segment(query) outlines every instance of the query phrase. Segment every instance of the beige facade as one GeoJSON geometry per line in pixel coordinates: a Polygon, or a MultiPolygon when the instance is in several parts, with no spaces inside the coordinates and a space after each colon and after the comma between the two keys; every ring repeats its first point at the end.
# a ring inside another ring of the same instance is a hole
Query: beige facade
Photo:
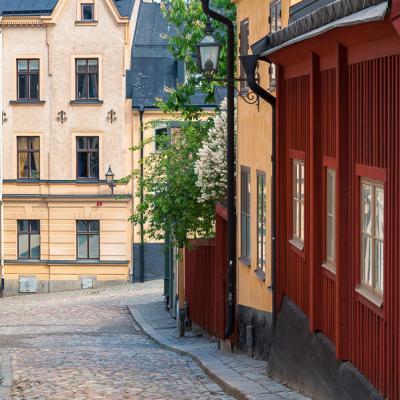
{"type": "Polygon", "coordinates": [[[112,0],[90,0],[83,3],[94,3],[94,22],[81,22],[81,0],[60,0],[50,17],[2,17],[2,52],[3,108],[7,121],[3,126],[4,198],[4,248],[6,293],[16,293],[20,277],[37,277],[37,290],[47,291],[79,288],[84,277],[94,279],[94,285],[127,281],[131,273],[133,230],[128,218],[132,212],[133,184],[116,186],[113,197],[104,177],[109,165],[118,179],[130,173],[133,167],[133,158],[129,148],[133,145],[131,100],[126,100],[126,86],[125,71],[130,67],[130,51],[137,11],[136,5],[131,18],[121,17],[112,0]],[[40,101],[30,102],[19,101],[17,97],[17,59],[38,59],[40,64],[40,101]],[[40,176],[33,179],[18,178],[17,138],[21,136],[35,136],[40,138],[40,176]],[[98,101],[77,101],[76,86],[76,59],[98,59],[98,101]],[[99,139],[98,164],[98,179],[77,180],[77,137],[94,137],[99,139]],[[40,259],[18,259],[18,231],[17,224],[18,220],[40,220],[40,259]],[[95,260],[77,258],[77,224],[79,220],[99,220],[99,257],[95,260]]]}

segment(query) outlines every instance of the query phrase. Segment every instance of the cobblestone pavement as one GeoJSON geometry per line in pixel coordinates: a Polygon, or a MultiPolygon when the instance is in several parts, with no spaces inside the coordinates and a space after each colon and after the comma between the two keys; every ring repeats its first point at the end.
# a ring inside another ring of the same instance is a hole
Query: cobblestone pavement
{"type": "Polygon", "coordinates": [[[254,397],[258,399],[279,400],[308,400],[307,397],[289,388],[278,381],[271,378],[267,375],[267,363],[264,361],[256,360],[243,354],[239,354],[231,353],[219,350],[216,341],[206,339],[199,336],[199,332],[186,332],[185,338],[177,338],[175,325],[167,322],[172,321],[164,310],[163,303],[155,301],[148,303],[138,304],[134,306],[148,323],[165,338],[171,343],[180,346],[184,346],[187,351],[195,353],[200,350],[207,358],[209,357],[218,359],[221,363],[220,371],[228,369],[237,373],[236,378],[241,381],[246,380],[250,385],[249,387],[243,386],[251,392],[254,383],[261,387],[264,395],[260,393],[254,397]]]}
{"type": "Polygon", "coordinates": [[[14,400],[46,399],[57,400],[88,399],[105,399],[109,400],[132,399],[230,399],[219,386],[209,379],[199,367],[189,358],[161,348],[145,336],[129,314],[127,305],[146,303],[150,301],[161,301],[162,281],[155,281],[143,284],[123,285],[103,289],[25,296],[1,299],[0,304],[0,354],[11,354],[13,382],[10,396],[14,400]]]}

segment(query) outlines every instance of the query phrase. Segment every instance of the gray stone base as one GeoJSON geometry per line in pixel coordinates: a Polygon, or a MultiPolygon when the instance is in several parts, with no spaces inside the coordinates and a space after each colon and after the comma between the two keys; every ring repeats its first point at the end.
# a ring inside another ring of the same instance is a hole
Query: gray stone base
{"type": "MultiPolygon", "coordinates": [[[[144,280],[147,281],[157,279],[162,279],[164,276],[165,248],[164,243],[144,243],[144,280]]],[[[137,283],[140,279],[140,244],[136,243],[133,246],[133,264],[134,268],[133,281],[137,283]]]]}
{"type": "Polygon", "coordinates": [[[285,296],[277,319],[268,367],[270,374],[286,383],[291,387],[304,393],[316,399],[328,400],[332,399],[339,400],[384,399],[380,394],[361,373],[349,362],[341,362],[336,359],[334,346],[325,336],[319,333],[314,334],[310,333],[308,317],[291,301],[285,296]]]}
{"type": "MultiPolygon", "coordinates": [[[[77,280],[65,280],[37,281],[36,292],[34,293],[50,293],[67,291],[78,290],[82,290],[82,279],[77,280]]],[[[24,295],[35,294],[33,293],[20,293],[19,288],[19,280],[9,280],[5,279],[5,287],[3,295],[5,297],[20,295],[24,295]]],[[[94,277],[89,277],[93,279],[93,288],[99,288],[128,283],[126,281],[114,280],[110,281],[104,280],[98,280],[94,277]]]]}
{"type": "Polygon", "coordinates": [[[238,346],[239,350],[248,354],[248,355],[257,359],[268,360],[272,341],[272,313],[261,311],[239,304],[237,307],[237,319],[238,341],[238,346]]]}

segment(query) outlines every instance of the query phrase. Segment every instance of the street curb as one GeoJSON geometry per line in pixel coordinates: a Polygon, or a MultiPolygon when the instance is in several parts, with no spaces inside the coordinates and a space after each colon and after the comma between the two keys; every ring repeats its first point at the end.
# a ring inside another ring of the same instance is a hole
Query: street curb
{"type": "Polygon", "coordinates": [[[262,397],[266,399],[280,399],[269,393],[267,393],[265,389],[257,383],[246,378],[227,366],[217,358],[200,349],[194,349],[189,346],[175,344],[169,339],[157,332],[144,318],[140,311],[135,306],[128,306],[128,309],[133,318],[147,336],[158,344],[162,348],[178,353],[178,354],[191,357],[204,371],[210,378],[220,385],[223,390],[229,395],[239,400],[253,400],[262,397]]]}
{"type": "Polygon", "coordinates": [[[0,400],[9,400],[11,397],[12,375],[11,372],[11,355],[2,355],[0,358],[0,400]]]}

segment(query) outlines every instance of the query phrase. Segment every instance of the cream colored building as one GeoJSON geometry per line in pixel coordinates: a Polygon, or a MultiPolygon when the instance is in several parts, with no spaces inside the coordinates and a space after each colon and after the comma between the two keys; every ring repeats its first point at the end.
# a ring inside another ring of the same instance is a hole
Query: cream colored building
{"type": "Polygon", "coordinates": [[[105,181],[105,175],[110,165],[116,180],[129,174],[133,167],[133,157],[129,149],[133,144],[132,105],[126,94],[126,70],[130,69],[132,40],[140,1],[130,0],[54,0],[35,2],[35,8],[27,10],[21,2],[15,2],[14,9],[3,9],[1,21],[2,98],[3,110],[2,140],[3,152],[3,247],[2,258],[6,295],[27,291],[45,292],[81,288],[128,281],[133,271],[132,260],[133,229],[128,219],[132,212],[132,184],[115,186],[114,196],[105,181]]]}

